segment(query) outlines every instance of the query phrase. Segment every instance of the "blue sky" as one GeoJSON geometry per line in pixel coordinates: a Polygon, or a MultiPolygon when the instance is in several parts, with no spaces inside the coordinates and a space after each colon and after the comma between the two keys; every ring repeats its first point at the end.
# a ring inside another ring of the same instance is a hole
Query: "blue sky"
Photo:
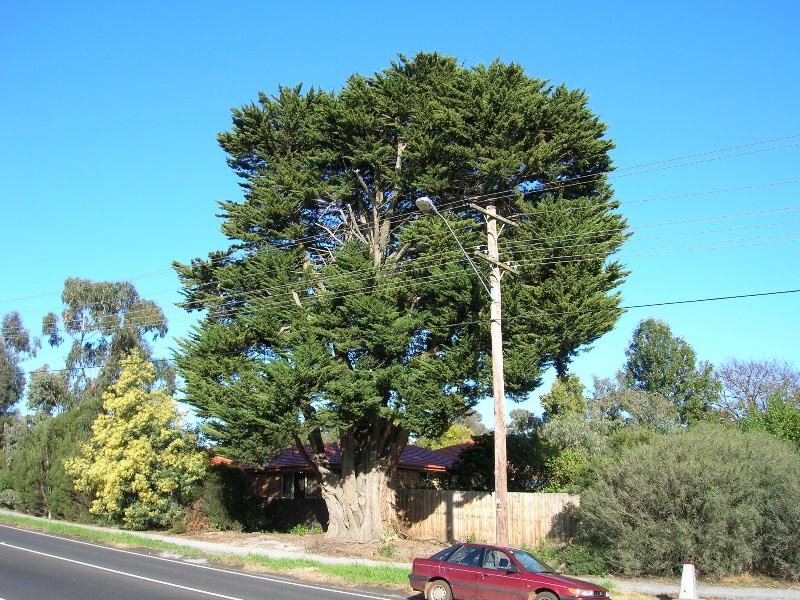
{"type": "MultiPolygon", "coordinates": [[[[615,329],[575,362],[573,369],[590,388],[592,375],[610,376],[624,364],[624,349],[640,319],[662,318],[706,360],[779,358],[800,366],[798,293],[776,293],[800,289],[800,7],[796,2],[477,2],[156,2],[5,2],[0,9],[0,197],[3,218],[0,314],[19,310],[28,329],[38,332],[43,314],[61,311],[60,296],[66,277],[133,282],[142,297],[157,301],[170,319],[170,339],[156,347],[159,356],[170,356],[173,336],[183,337],[196,318],[176,308],[179,284],[170,266],[227,246],[215,216],[217,200],[241,198],[236,181],[214,136],[230,127],[230,109],[255,100],[259,90],[275,94],[279,85],[305,84],[336,91],[353,72],[368,74],[387,67],[396,54],[436,51],[457,57],[468,66],[500,59],[521,64],[529,75],[586,90],[617,145],[613,155],[618,170],[610,179],[635,235],[619,257],[633,271],[622,290],[628,311],[615,329]],[[667,304],[731,296],[748,298],[667,304]]],[[[63,349],[44,351],[25,368],[63,366],[63,349]]],[[[478,405],[486,423],[492,423],[491,400],[478,405]]],[[[534,398],[522,407],[538,410],[534,398]]]]}

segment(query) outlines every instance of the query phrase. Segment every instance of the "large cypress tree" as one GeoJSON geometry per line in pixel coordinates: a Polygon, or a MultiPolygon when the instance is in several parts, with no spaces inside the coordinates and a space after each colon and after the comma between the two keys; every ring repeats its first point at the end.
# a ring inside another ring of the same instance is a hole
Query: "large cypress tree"
{"type": "Polygon", "coordinates": [[[621,313],[616,288],[626,276],[620,264],[609,259],[628,236],[605,176],[612,169],[605,125],[588,108],[586,94],[529,77],[519,65],[498,62],[467,69],[451,57],[421,53],[370,77],[352,75],[338,93],[287,87],[233,111],[233,129],[217,136],[233,170],[242,178],[243,200],[220,203],[223,232],[232,240],[229,248],[175,267],[184,287],[184,309],[204,311],[201,322],[181,344],[176,361],[186,384],[186,399],[204,420],[204,432],[226,456],[260,463],[284,443],[313,448],[307,459],[317,477],[330,513],[328,535],[354,539],[376,539],[391,516],[390,476],[410,435],[436,436],[490,390],[489,301],[484,287],[440,217],[421,215],[413,202],[421,195],[432,196],[465,249],[486,242],[483,215],[469,206],[492,197],[501,215],[516,218],[517,227],[501,233],[501,257],[518,265],[519,276],[504,278],[504,333],[507,393],[515,399],[538,387],[543,370],[553,366],[563,375],[579,350],[611,329],[621,313]],[[323,451],[322,432],[338,432],[342,450],[341,470],[332,470],[323,451]]]}

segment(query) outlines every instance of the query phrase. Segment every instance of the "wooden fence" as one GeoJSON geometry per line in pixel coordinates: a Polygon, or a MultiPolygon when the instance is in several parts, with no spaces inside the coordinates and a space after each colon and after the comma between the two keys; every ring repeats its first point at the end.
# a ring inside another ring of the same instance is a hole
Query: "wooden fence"
{"type": "MultiPolygon", "coordinates": [[[[495,540],[496,519],[494,493],[472,492],[442,490],[402,489],[397,491],[397,514],[408,535],[413,538],[434,539],[445,541],[474,539],[491,542],[495,540]]],[[[565,494],[529,493],[508,493],[508,529],[509,545],[518,547],[524,545],[536,547],[546,539],[564,541],[575,535],[576,521],[569,510],[579,504],[580,496],[565,494]]]]}

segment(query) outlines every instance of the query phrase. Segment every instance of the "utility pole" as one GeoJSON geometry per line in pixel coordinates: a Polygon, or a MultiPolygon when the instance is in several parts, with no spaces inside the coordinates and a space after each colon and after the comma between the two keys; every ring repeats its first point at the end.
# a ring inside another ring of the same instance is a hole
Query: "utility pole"
{"type": "MultiPolygon", "coordinates": [[[[494,430],[496,526],[496,545],[507,546],[508,538],[507,461],[504,380],[504,367],[502,341],[501,280],[501,269],[517,274],[516,270],[500,261],[498,239],[497,221],[501,221],[504,225],[515,227],[515,223],[497,215],[496,206],[491,200],[484,209],[472,202],[469,207],[485,215],[487,224],[487,254],[476,251],[476,255],[490,263],[490,295],[491,343],[495,426],[494,430]]],[[[433,212],[443,220],[481,282],[486,289],[485,283],[469,255],[464,249],[448,222],[438,211],[432,200],[427,195],[415,200],[417,207],[424,212],[433,212]]]]}
{"type": "Polygon", "coordinates": [[[508,544],[507,452],[506,437],[504,379],[504,367],[502,331],[501,268],[515,274],[515,270],[500,261],[497,224],[498,220],[509,226],[516,226],[513,222],[497,215],[495,203],[489,202],[485,209],[473,204],[469,205],[486,216],[487,228],[487,253],[484,257],[490,264],[490,273],[491,303],[490,310],[494,411],[495,422],[494,429],[496,526],[496,544],[503,546],[508,544]]]}
{"type": "Polygon", "coordinates": [[[490,264],[491,305],[490,309],[494,410],[495,497],[496,505],[496,545],[506,546],[508,542],[507,463],[504,382],[504,366],[502,340],[500,265],[496,213],[496,207],[492,202],[486,206],[487,220],[488,256],[490,264]]]}

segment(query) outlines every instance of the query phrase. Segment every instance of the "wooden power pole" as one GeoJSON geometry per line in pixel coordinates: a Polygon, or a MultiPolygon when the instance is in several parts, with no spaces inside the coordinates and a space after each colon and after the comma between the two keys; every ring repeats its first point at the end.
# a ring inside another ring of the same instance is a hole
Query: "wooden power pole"
{"type": "Polygon", "coordinates": [[[490,265],[491,308],[490,306],[494,413],[495,492],[496,512],[496,544],[503,546],[508,545],[508,507],[507,484],[507,459],[504,380],[504,370],[502,330],[501,268],[515,273],[515,271],[501,262],[499,254],[497,220],[514,227],[514,223],[497,215],[495,203],[490,202],[485,209],[472,205],[486,216],[488,245],[486,257],[490,265]]]}
{"type": "MultiPolygon", "coordinates": [[[[496,527],[496,544],[505,547],[508,543],[507,458],[505,413],[504,368],[502,338],[501,269],[516,274],[515,269],[501,262],[499,255],[497,220],[510,227],[517,226],[513,222],[497,215],[495,204],[491,200],[485,209],[471,202],[470,207],[486,216],[488,245],[487,253],[476,252],[477,256],[490,262],[490,286],[487,290],[491,297],[490,313],[491,323],[491,345],[495,426],[494,430],[496,527]]],[[[437,210],[434,202],[426,195],[414,201],[422,212],[432,212],[442,218],[481,282],[486,287],[483,279],[447,221],[437,210]]]]}

